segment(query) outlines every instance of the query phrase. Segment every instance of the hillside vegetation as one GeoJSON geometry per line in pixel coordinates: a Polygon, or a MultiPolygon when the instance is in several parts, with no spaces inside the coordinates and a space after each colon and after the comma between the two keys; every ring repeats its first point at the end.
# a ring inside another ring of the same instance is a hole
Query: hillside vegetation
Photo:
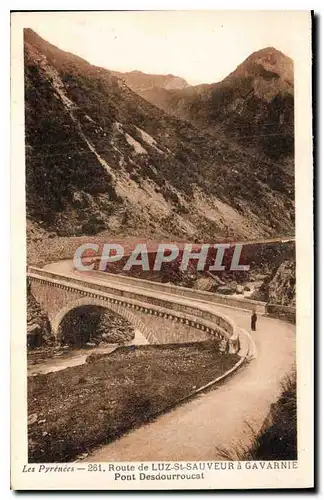
{"type": "Polygon", "coordinates": [[[172,345],[123,347],[95,362],[35,377],[29,377],[28,384],[29,462],[64,462],[73,460],[82,453],[88,454],[94,447],[114,440],[133,427],[139,425],[176,404],[182,398],[221,375],[234,366],[239,359],[236,354],[219,353],[219,343],[213,340],[204,342],[172,345]]]}

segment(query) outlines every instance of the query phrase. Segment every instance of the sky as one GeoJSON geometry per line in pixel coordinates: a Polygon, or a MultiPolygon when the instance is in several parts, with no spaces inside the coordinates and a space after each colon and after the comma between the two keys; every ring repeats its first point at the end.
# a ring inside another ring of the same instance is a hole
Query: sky
{"type": "Polygon", "coordinates": [[[62,49],[69,51],[82,57],[91,63],[105,68],[124,72],[135,70],[157,74],[171,74],[185,78],[189,84],[210,83],[222,80],[253,52],[269,46],[274,47],[294,59],[301,48],[303,30],[305,25],[305,11],[142,11],[132,12],[49,12],[30,13],[26,15],[25,26],[33,29],[43,38],[62,49]]]}

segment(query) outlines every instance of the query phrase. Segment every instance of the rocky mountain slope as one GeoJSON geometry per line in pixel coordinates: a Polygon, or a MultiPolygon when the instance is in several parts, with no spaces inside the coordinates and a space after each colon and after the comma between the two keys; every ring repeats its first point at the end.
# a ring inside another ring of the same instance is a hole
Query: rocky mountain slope
{"type": "Polygon", "coordinates": [[[187,86],[181,89],[168,89],[156,81],[156,85],[148,88],[137,85],[135,80],[124,74],[125,80],[129,86],[141,96],[170,114],[189,121],[205,129],[214,134],[237,140],[246,147],[256,147],[270,157],[277,158],[293,154],[294,118],[294,90],[293,61],[275,48],[266,48],[252,54],[229,75],[222,81],[218,83],[193,86],[187,86]]]}
{"type": "Polygon", "coordinates": [[[93,66],[77,56],[60,50],[44,40],[28,28],[25,32],[25,100],[27,215],[30,226],[63,236],[84,235],[107,231],[111,234],[146,236],[180,237],[199,241],[226,237],[248,239],[273,235],[292,234],[294,229],[294,172],[286,168],[286,159],[275,161],[254,155],[230,140],[209,135],[187,122],[170,116],[135,93],[121,80],[105,69],[93,66]]]}
{"type": "Polygon", "coordinates": [[[277,269],[273,274],[270,280],[268,287],[268,299],[269,303],[278,304],[296,307],[296,276],[295,261],[284,261],[277,269]]]}

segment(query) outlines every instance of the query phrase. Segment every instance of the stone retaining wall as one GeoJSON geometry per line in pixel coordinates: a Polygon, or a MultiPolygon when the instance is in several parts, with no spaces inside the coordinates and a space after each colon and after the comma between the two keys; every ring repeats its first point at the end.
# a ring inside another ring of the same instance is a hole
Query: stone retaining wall
{"type": "Polygon", "coordinates": [[[279,319],[287,321],[294,324],[296,323],[296,308],[294,307],[285,306],[277,304],[267,304],[266,310],[268,315],[279,319]]]}

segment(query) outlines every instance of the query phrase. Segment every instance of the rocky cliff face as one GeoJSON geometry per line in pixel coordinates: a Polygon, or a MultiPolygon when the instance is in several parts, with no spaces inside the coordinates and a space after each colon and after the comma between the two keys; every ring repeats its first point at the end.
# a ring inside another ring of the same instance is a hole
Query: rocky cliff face
{"type": "MultiPolygon", "coordinates": [[[[268,158],[254,155],[230,140],[210,136],[189,123],[168,115],[139,96],[109,71],[89,64],[81,58],[62,51],[45,41],[28,28],[25,32],[25,96],[27,215],[32,227],[41,227],[47,232],[64,236],[89,235],[108,230],[109,234],[185,238],[193,240],[203,240],[227,237],[245,239],[292,233],[294,229],[294,176],[284,160],[274,162],[268,158]]],[[[250,123],[257,123],[257,115],[251,114],[250,123]]]]}
{"type": "Polygon", "coordinates": [[[40,305],[33,295],[28,290],[27,297],[27,345],[31,348],[36,347],[40,347],[46,345],[50,345],[53,340],[51,334],[51,329],[49,320],[47,314],[42,310],[40,305]]]}
{"type": "Polygon", "coordinates": [[[271,304],[278,304],[286,306],[296,306],[296,286],[295,265],[295,261],[284,261],[278,268],[275,272],[268,286],[268,302],[271,304]]]}

